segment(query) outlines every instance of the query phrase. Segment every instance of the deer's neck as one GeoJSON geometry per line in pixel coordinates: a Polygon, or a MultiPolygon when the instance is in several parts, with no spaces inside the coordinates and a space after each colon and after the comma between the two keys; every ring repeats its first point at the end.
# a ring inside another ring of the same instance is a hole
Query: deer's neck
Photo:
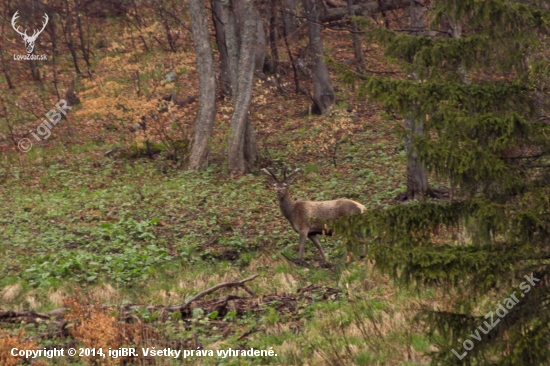
{"type": "Polygon", "coordinates": [[[295,201],[293,201],[288,193],[287,194],[280,198],[279,199],[279,206],[283,214],[288,221],[292,223],[294,218],[294,211],[295,201]]]}

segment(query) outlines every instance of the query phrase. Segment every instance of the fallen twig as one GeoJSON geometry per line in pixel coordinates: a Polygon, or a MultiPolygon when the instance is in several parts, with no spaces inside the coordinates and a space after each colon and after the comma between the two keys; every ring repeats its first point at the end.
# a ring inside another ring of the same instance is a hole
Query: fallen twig
{"type": "Polygon", "coordinates": [[[239,337],[236,339],[239,341],[252,334],[256,332],[260,331],[260,328],[254,328],[244,333],[239,337]]]}
{"type": "Polygon", "coordinates": [[[256,274],[252,276],[247,278],[240,281],[232,282],[227,282],[216,285],[212,287],[197,294],[182,304],[169,307],[168,306],[168,310],[173,311],[183,309],[193,302],[205,296],[222,288],[229,287],[240,287],[253,296],[256,295],[247,287],[243,284],[254,279],[260,275],[256,274]]]}

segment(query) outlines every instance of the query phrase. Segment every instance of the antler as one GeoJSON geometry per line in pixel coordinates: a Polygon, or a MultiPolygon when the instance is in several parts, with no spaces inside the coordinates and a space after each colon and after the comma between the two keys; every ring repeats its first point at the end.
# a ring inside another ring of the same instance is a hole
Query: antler
{"type": "Polygon", "coordinates": [[[292,183],[298,173],[302,172],[302,169],[298,168],[295,168],[285,179],[285,180],[288,184],[292,183]]]}
{"type": "Polygon", "coordinates": [[[273,172],[268,168],[264,168],[260,170],[262,171],[261,172],[265,174],[270,178],[275,180],[276,182],[280,182],[279,181],[273,172]]]}
{"type": "Polygon", "coordinates": [[[26,33],[27,29],[26,31],[26,28],[24,32],[19,31],[19,26],[16,27],[16,21],[18,18],[18,11],[15,11],[17,12],[13,15],[11,23],[14,30],[23,37],[28,37],[28,35],[26,33]]]}

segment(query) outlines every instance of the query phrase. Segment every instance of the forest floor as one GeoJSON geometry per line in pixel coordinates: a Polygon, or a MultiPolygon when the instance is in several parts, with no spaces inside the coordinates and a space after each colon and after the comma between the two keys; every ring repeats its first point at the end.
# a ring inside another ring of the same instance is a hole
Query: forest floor
{"type": "MultiPolygon", "coordinates": [[[[131,49],[127,37],[95,50],[93,78],[79,79],[77,90],[82,103],[52,130],[52,136],[25,154],[2,145],[0,231],[0,310],[18,310],[11,314],[0,311],[0,332],[7,332],[0,346],[11,340],[13,347],[97,347],[110,348],[125,347],[190,350],[213,350],[214,356],[186,355],[185,364],[208,365],[423,365],[429,362],[428,353],[437,349],[424,334],[423,325],[414,319],[421,308],[445,309],[447,303],[437,287],[419,294],[397,286],[376,270],[374,262],[351,257],[339,236],[320,239],[333,268],[320,267],[318,252],[310,242],[306,246],[306,266],[298,266],[286,258],[296,258],[298,237],[279,211],[275,195],[266,185],[258,170],[234,180],[226,176],[225,155],[231,101],[220,101],[212,147],[211,165],[204,172],[183,171],[181,161],[170,160],[166,140],[188,137],[197,105],[196,100],[181,107],[160,107],[159,97],[174,91],[180,100],[197,94],[197,80],[191,43],[185,51],[148,53],[131,49]],[[192,303],[188,309],[170,309],[209,287],[225,282],[238,281],[257,274],[256,278],[246,283],[247,288],[226,286],[192,303]],[[251,348],[275,352],[270,357],[216,357],[216,350],[251,348]],[[156,109],[159,116],[147,131],[130,131],[136,120],[156,109]],[[149,139],[161,151],[152,158],[138,156],[149,139]],[[172,69],[180,76],[175,83],[165,84],[159,81],[172,69]],[[40,316],[65,306],[69,314],[54,311],[50,320],[40,316]],[[114,146],[122,146],[122,152],[104,156],[114,146]]],[[[291,188],[293,198],[323,200],[347,197],[374,209],[396,204],[395,196],[404,190],[406,161],[401,122],[366,99],[358,99],[354,90],[332,74],[338,97],[331,115],[308,116],[309,96],[295,93],[289,62],[283,59],[285,94],[257,80],[250,117],[257,131],[263,166],[301,167],[304,171],[291,188]]],[[[326,52],[341,62],[352,57],[351,38],[343,32],[325,31],[326,52]]],[[[389,70],[377,46],[368,44],[366,54],[369,70],[389,70]]],[[[180,365],[183,361],[167,357],[149,358],[124,358],[124,362],[180,365]]],[[[46,364],[94,364],[95,357],[41,359],[46,364]]],[[[98,357],[104,365],[122,360],[98,357]]],[[[292,45],[296,53],[305,41],[292,45]]],[[[304,80],[301,88],[311,88],[304,80]]],[[[70,79],[68,71],[60,77],[70,79]]]]}

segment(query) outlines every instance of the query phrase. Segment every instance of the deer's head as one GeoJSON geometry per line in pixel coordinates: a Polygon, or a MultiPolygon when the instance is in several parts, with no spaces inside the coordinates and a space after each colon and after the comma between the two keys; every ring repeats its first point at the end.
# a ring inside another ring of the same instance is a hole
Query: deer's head
{"type": "Polygon", "coordinates": [[[44,19],[43,26],[41,30],[35,30],[31,36],[27,35],[27,28],[22,33],[19,29],[19,26],[16,26],[16,22],[18,18],[18,10],[13,16],[11,23],[14,30],[22,37],[25,42],[25,47],[28,54],[32,53],[34,49],[36,39],[42,32],[45,28],[48,22],[49,18],[47,14],[44,15],[44,19]]]}
{"type": "Polygon", "coordinates": [[[288,189],[295,179],[298,173],[302,171],[302,170],[298,168],[293,170],[287,177],[286,172],[286,166],[283,169],[283,179],[279,180],[272,171],[266,168],[262,169],[261,172],[267,175],[266,179],[268,184],[273,188],[279,198],[282,198],[288,194],[288,189]]]}

